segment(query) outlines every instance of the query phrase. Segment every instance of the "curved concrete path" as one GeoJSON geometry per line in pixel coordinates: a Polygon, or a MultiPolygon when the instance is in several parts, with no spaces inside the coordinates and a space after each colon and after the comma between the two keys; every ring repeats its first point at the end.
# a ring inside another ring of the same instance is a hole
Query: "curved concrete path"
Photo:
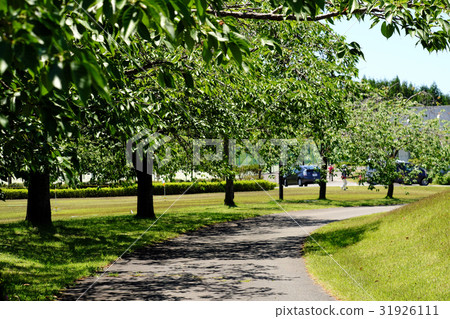
{"type": "Polygon", "coordinates": [[[268,300],[272,301],[303,300],[335,300],[327,294],[307,274],[301,254],[301,245],[307,234],[319,227],[331,222],[357,216],[392,210],[400,206],[380,207],[348,207],[301,211],[268,215],[245,220],[214,225],[130,254],[120,260],[102,277],[96,282],[94,277],[79,281],[76,286],[67,290],[61,298],[65,300],[76,300],[94,281],[95,283],[79,300],[268,300]]]}

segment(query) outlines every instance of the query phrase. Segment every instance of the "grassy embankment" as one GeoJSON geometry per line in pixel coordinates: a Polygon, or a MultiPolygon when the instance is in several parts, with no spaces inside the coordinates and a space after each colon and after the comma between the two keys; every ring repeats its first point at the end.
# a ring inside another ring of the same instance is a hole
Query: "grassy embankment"
{"type": "Polygon", "coordinates": [[[359,217],[330,224],[314,232],[312,236],[364,289],[359,288],[329,256],[310,238],[305,245],[305,255],[308,270],[324,288],[340,299],[345,300],[384,300],[450,300],[450,256],[449,252],[450,206],[450,192],[446,191],[391,212],[359,217]]]}
{"type": "MultiPolygon", "coordinates": [[[[135,219],[129,210],[136,210],[136,197],[120,197],[116,198],[59,199],[52,206],[58,210],[53,213],[54,220],[54,230],[47,232],[42,232],[30,227],[24,222],[15,222],[25,218],[26,200],[13,200],[0,203],[0,267],[1,277],[10,300],[44,300],[55,299],[59,290],[72,283],[75,279],[90,275],[114,260],[137,238],[151,225],[152,221],[135,219]]],[[[223,207],[223,194],[196,194],[183,196],[172,207],[142,238],[133,249],[174,237],[184,232],[194,230],[209,224],[252,217],[265,214],[282,212],[277,204],[266,194],[262,192],[236,193],[237,208],[223,207]]],[[[290,187],[284,191],[286,200],[280,204],[287,210],[309,209],[340,206],[381,205],[396,204],[415,201],[444,189],[436,187],[409,187],[396,190],[397,200],[384,200],[384,189],[380,192],[369,191],[363,187],[351,187],[349,191],[343,192],[337,187],[329,189],[329,201],[317,201],[318,187],[301,188],[290,187]]],[[[161,215],[179,195],[165,197],[159,196],[155,197],[155,207],[157,215],[161,215]]],[[[277,199],[277,190],[268,192],[277,199]]]]}

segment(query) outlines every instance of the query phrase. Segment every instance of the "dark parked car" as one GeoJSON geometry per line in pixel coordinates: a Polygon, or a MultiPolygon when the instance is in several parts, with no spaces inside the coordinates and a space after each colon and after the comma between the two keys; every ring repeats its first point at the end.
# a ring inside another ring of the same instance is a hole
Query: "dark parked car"
{"type": "Polygon", "coordinates": [[[299,186],[306,186],[309,184],[317,183],[315,182],[320,179],[320,170],[318,166],[308,165],[302,165],[295,169],[289,174],[284,176],[284,186],[293,185],[295,184],[299,186]]]}
{"type": "MultiPolygon", "coordinates": [[[[413,165],[413,164],[401,161],[396,161],[396,171],[400,173],[398,177],[393,182],[404,184],[419,184],[425,186],[429,184],[432,180],[428,175],[425,169],[418,166],[413,165]]],[[[373,185],[378,184],[376,176],[377,174],[376,169],[370,168],[372,167],[367,167],[366,176],[368,182],[373,185]]]]}
{"type": "Polygon", "coordinates": [[[397,171],[401,174],[394,182],[405,184],[405,183],[412,184],[419,184],[425,186],[431,182],[431,178],[428,177],[426,170],[418,166],[405,162],[397,162],[397,171]]]}

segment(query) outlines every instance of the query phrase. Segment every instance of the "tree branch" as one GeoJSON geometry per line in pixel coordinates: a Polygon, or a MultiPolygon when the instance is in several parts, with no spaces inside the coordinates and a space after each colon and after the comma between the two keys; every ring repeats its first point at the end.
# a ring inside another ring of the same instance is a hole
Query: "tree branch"
{"type": "MultiPolygon", "coordinates": [[[[234,17],[240,19],[266,20],[278,21],[291,20],[297,20],[297,17],[294,15],[289,15],[270,13],[245,12],[231,11],[221,11],[207,10],[207,14],[216,14],[223,17],[228,16],[234,17]]],[[[340,16],[348,14],[346,10],[338,12],[334,12],[318,15],[314,17],[308,17],[305,19],[300,17],[298,20],[301,21],[318,21],[340,16]]],[[[374,8],[370,10],[367,6],[354,11],[353,13],[384,13],[383,9],[374,8]]]]}
{"type": "Polygon", "coordinates": [[[430,94],[430,93],[423,90],[421,91],[416,93],[411,96],[407,99],[407,103],[408,102],[412,99],[419,95],[427,95],[431,97],[433,101],[433,103],[437,103],[436,102],[432,94],[430,94]]]}
{"type": "Polygon", "coordinates": [[[173,65],[173,63],[166,61],[151,61],[153,62],[149,62],[135,69],[126,70],[125,73],[126,76],[132,76],[141,72],[143,72],[155,67],[163,65],[173,65]]]}

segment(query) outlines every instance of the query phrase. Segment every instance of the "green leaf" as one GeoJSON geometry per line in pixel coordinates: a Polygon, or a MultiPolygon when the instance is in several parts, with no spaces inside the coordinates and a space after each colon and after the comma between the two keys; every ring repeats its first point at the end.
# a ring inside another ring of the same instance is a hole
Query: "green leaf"
{"type": "Polygon", "coordinates": [[[325,0],[317,0],[316,3],[317,6],[322,10],[324,10],[325,4],[325,0]]]}
{"type": "Polygon", "coordinates": [[[144,2],[146,6],[152,7],[155,11],[157,14],[158,12],[167,17],[168,15],[169,17],[169,9],[168,11],[166,0],[148,0],[146,1],[142,1],[144,2]]]}
{"type": "Polygon", "coordinates": [[[193,51],[192,50],[194,47],[195,43],[190,34],[190,33],[185,32],[185,38],[184,36],[186,46],[189,51],[193,51]]]}
{"type": "Polygon", "coordinates": [[[48,78],[49,82],[57,89],[62,90],[63,88],[66,89],[67,85],[66,86],[67,83],[64,78],[63,66],[62,62],[58,61],[51,66],[49,71],[48,78]]]}
{"type": "Polygon", "coordinates": [[[95,87],[96,87],[101,96],[105,98],[108,101],[110,101],[109,91],[108,89],[107,82],[103,76],[101,70],[99,70],[97,66],[93,64],[86,62],[82,64],[88,72],[90,76],[90,78],[94,80],[95,87]]]}
{"type": "Polygon", "coordinates": [[[166,32],[169,37],[173,40],[175,39],[175,29],[174,25],[171,20],[166,17],[162,15],[160,17],[160,25],[162,29],[166,32]]]}
{"type": "Polygon", "coordinates": [[[247,39],[242,35],[238,33],[234,32],[230,32],[230,40],[238,45],[240,49],[247,53],[247,54],[250,53],[249,43],[247,39]]]}
{"type": "Polygon", "coordinates": [[[72,80],[83,103],[86,104],[86,103],[90,96],[91,91],[91,87],[92,81],[87,71],[82,64],[77,61],[73,61],[70,65],[71,69],[72,80]]]}
{"type": "Polygon", "coordinates": [[[203,44],[203,49],[202,54],[203,60],[207,63],[209,63],[210,62],[212,57],[212,53],[210,49],[209,49],[207,44],[206,41],[203,44]]]}
{"type": "Polygon", "coordinates": [[[394,16],[393,12],[390,12],[386,14],[386,21],[388,24],[389,26],[392,22],[392,20],[394,16]]]}
{"type": "Polygon", "coordinates": [[[352,3],[350,13],[352,13],[360,7],[359,4],[358,0],[352,0],[352,3]]]}
{"type": "Polygon", "coordinates": [[[85,0],[83,1],[82,2],[82,7],[87,10],[88,9],[95,3],[93,2],[97,2],[94,0],[85,0]]]}
{"type": "Polygon", "coordinates": [[[2,41],[1,43],[0,41],[0,75],[2,75],[8,68],[12,58],[11,49],[10,44],[6,42],[2,41]]]}
{"type": "Polygon", "coordinates": [[[443,30],[448,34],[446,35],[450,35],[450,23],[447,21],[442,19],[439,21],[441,25],[443,30]]]}
{"type": "Polygon", "coordinates": [[[181,14],[184,17],[181,20],[188,24],[192,24],[193,22],[192,16],[189,9],[188,8],[184,2],[183,4],[183,0],[172,0],[171,3],[177,12],[181,14]]]}
{"type": "Polygon", "coordinates": [[[215,59],[217,63],[217,65],[221,65],[224,61],[224,56],[223,52],[220,52],[216,57],[216,59],[215,59]]]}
{"type": "Polygon", "coordinates": [[[151,40],[150,34],[146,26],[141,22],[139,22],[138,25],[138,29],[137,31],[140,36],[144,39],[148,41],[152,41],[151,40]]]}
{"type": "Polygon", "coordinates": [[[44,81],[40,81],[39,84],[40,92],[41,96],[44,96],[48,94],[51,89],[51,87],[47,82],[46,80],[42,80],[44,81]]]}
{"type": "Polygon", "coordinates": [[[236,61],[236,62],[240,67],[242,64],[242,54],[240,48],[234,43],[229,43],[229,45],[228,46],[233,56],[236,61]]]}
{"type": "Polygon", "coordinates": [[[158,72],[157,80],[159,84],[161,87],[165,87],[165,85],[164,74],[162,72],[158,72]]]}
{"type": "Polygon", "coordinates": [[[115,0],[109,1],[111,0],[103,0],[103,13],[108,20],[112,19],[113,16],[115,12],[115,0]]]}
{"type": "Polygon", "coordinates": [[[381,31],[383,35],[387,38],[390,38],[392,35],[395,29],[395,28],[392,24],[388,24],[385,22],[384,21],[381,27],[381,31]]]}
{"type": "Polygon", "coordinates": [[[196,10],[197,8],[197,14],[200,20],[200,21],[204,22],[205,20],[207,5],[207,1],[205,0],[195,0],[196,10]]]}
{"type": "Polygon", "coordinates": [[[174,79],[172,75],[173,74],[167,73],[169,72],[164,72],[164,80],[166,87],[173,88],[175,88],[175,84],[174,79]]]}
{"type": "Polygon", "coordinates": [[[116,0],[115,3],[116,1],[116,6],[118,10],[120,10],[126,5],[127,1],[128,0],[116,0]]]}
{"type": "Polygon", "coordinates": [[[7,12],[7,1],[0,1],[0,11],[7,12]]]}
{"type": "Polygon", "coordinates": [[[194,88],[194,81],[192,76],[191,73],[187,72],[186,72],[184,73],[183,74],[183,78],[184,76],[185,83],[188,88],[194,88]]]}
{"type": "Polygon", "coordinates": [[[304,2],[305,1],[293,0],[289,0],[287,1],[289,6],[292,10],[294,14],[298,17],[299,17],[299,14],[303,11],[304,7],[303,8],[304,2]]]}
{"type": "Polygon", "coordinates": [[[0,126],[5,127],[3,128],[7,127],[7,126],[9,122],[8,118],[6,116],[0,115],[0,126]]]}
{"type": "Polygon", "coordinates": [[[136,29],[140,19],[141,13],[140,11],[135,8],[137,7],[131,6],[125,11],[123,15],[122,20],[123,27],[122,28],[123,37],[125,41],[128,41],[129,37],[133,34],[136,29]]]}
{"type": "Polygon", "coordinates": [[[356,42],[351,42],[349,45],[350,49],[350,53],[353,55],[363,57],[361,58],[365,59],[364,55],[359,44],[356,42]]]}

